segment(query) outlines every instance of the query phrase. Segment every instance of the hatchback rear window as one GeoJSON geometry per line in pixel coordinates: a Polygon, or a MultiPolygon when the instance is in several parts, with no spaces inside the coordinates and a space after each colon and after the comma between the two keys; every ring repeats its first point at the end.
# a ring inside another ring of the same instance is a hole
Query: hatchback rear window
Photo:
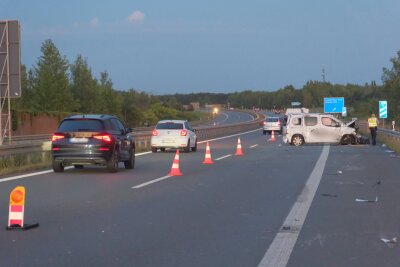
{"type": "Polygon", "coordinates": [[[80,119],[78,120],[64,120],[61,124],[58,129],[59,132],[100,132],[104,131],[104,129],[103,125],[100,120],[86,119],[80,119]]]}
{"type": "Polygon", "coordinates": [[[181,123],[159,123],[158,125],[157,123],[156,129],[183,129],[183,124],[181,123]]]}
{"type": "Polygon", "coordinates": [[[278,122],[279,119],[277,118],[268,118],[267,117],[266,122],[278,122]]]}

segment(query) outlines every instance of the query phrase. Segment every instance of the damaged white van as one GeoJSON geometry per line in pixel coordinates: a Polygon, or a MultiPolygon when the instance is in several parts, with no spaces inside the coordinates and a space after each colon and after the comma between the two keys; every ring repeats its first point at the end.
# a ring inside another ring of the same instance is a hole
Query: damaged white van
{"type": "Polygon", "coordinates": [[[299,146],[308,143],[326,143],[351,144],[356,144],[358,138],[355,126],[355,121],[346,124],[329,114],[309,113],[307,114],[290,114],[288,118],[285,134],[284,139],[283,137],[284,142],[289,143],[292,145],[299,146]]]}

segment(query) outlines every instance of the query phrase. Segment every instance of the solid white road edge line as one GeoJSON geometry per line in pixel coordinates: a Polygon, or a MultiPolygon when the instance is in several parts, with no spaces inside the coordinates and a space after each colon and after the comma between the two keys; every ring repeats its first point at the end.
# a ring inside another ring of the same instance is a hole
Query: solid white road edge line
{"type": "MultiPolygon", "coordinates": [[[[52,170],[45,170],[47,171],[42,171],[38,172],[30,173],[22,175],[15,176],[7,178],[0,179],[0,183],[14,180],[21,179],[25,178],[39,175],[44,174],[51,173],[54,171],[52,170]]],[[[209,142],[214,141],[224,139],[237,136],[254,132],[259,130],[261,129],[258,129],[254,130],[241,133],[223,137],[213,139],[205,140],[197,143],[206,143],[208,140],[209,142]]],[[[135,154],[135,156],[140,156],[153,153],[150,151],[146,152],[144,152],[135,154]]],[[[67,167],[64,169],[68,169],[73,167],[67,167]]]]}
{"type": "Polygon", "coordinates": [[[288,262],[305,220],[311,204],[322,177],[325,166],[329,153],[330,146],[324,146],[320,156],[302,191],[297,199],[279,231],[275,237],[263,258],[257,267],[285,267],[288,262]],[[291,228],[287,230],[283,229],[289,227],[291,228]]]}
{"type": "Polygon", "coordinates": [[[257,144],[250,146],[250,148],[253,148],[258,146],[258,144],[257,144]]]}
{"type": "Polygon", "coordinates": [[[217,161],[228,157],[232,156],[232,154],[228,154],[228,155],[223,156],[219,158],[215,159],[217,161]]]}
{"type": "MultiPolygon", "coordinates": [[[[47,171],[43,171],[32,173],[30,173],[22,175],[15,176],[7,178],[0,179],[0,182],[5,182],[20,179],[33,176],[44,174],[51,173],[54,171],[52,170],[45,170],[47,171]]],[[[67,166],[69,167],[65,167],[65,169],[69,169],[74,168],[71,166],[67,166]]]]}
{"type": "Polygon", "coordinates": [[[174,177],[172,176],[166,175],[168,176],[164,176],[150,181],[145,183],[140,184],[136,186],[133,186],[132,189],[136,189],[141,188],[154,183],[161,181],[165,179],[167,179],[171,177],[174,177]]]}

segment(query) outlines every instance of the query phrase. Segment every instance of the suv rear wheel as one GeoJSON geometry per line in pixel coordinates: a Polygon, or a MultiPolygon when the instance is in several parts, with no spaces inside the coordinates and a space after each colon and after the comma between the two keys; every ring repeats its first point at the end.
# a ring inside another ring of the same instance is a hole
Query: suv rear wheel
{"type": "Polygon", "coordinates": [[[124,161],[124,165],[126,169],[133,169],[135,164],[135,148],[132,148],[131,153],[130,151],[130,156],[128,160],[124,161]]]}
{"type": "Polygon", "coordinates": [[[118,166],[118,156],[117,147],[116,149],[115,147],[114,152],[111,158],[106,164],[107,170],[112,173],[113,173],[117,172],[118,166]]]}
{"type": "Polygon", "coordinates": [[[291,143],[295,146],[300,146],[304,144],[304,138],[300,135],[294,135],[292,138],[291,143]]]}
{"type": "Polygon", "coordinates": [[[61,162],[56,162],[58,161],[53,160],[52,164],[53,170],[54,172],[59,173],[64,171],[64,167],[61,162]]]}

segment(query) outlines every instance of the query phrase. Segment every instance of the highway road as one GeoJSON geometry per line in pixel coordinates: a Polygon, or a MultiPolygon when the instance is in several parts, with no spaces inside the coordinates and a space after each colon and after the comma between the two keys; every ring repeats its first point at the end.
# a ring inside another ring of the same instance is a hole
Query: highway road
{"type": "Polygon", "coordinates": [[[40,223],[40,227],[26,231],[12,231],[0,230],[0,266],[197,266],[398,266],[400,256],[398,244],[385,244],[380,238],[392,239],[399,236],[399,196],[398,192],[400,167],[399,158],[382,146],[339,146],[319,145],[295,147],[284,144],[279,136],[275,142],[269,140],[260,130],[240,134],[244,156],[235,156],[237,135],[210,141],[214,165],[203,165],[205,144],[201,143],[197,152],[180,154],[180,166],[183,176],[168,177],[175,151],[154,154],[144,153],[137,156],[135,170],[125,170],[121,163],[119,173],[111,174],[99,167],[89,167],[82,169],[70,169],[58,174],[50,172],[12,180],[0,179],[0,221],[6,226],[7,221],[9,192],[18,184],[27,188],[25,223],[40,223]],[[376,202],[355,202],[357,198],[363,200],[379,200],[376,202]]]}
{"type": "Polygon", "coordinates": [[[221,110],[214,118],[206,122],[201,124],[201,126],[218,126],[222,125],[238,123],[250,121],[254,119],[253,116],[248,113],[241,112],[239,111],[225,110],[221,110]]]}

